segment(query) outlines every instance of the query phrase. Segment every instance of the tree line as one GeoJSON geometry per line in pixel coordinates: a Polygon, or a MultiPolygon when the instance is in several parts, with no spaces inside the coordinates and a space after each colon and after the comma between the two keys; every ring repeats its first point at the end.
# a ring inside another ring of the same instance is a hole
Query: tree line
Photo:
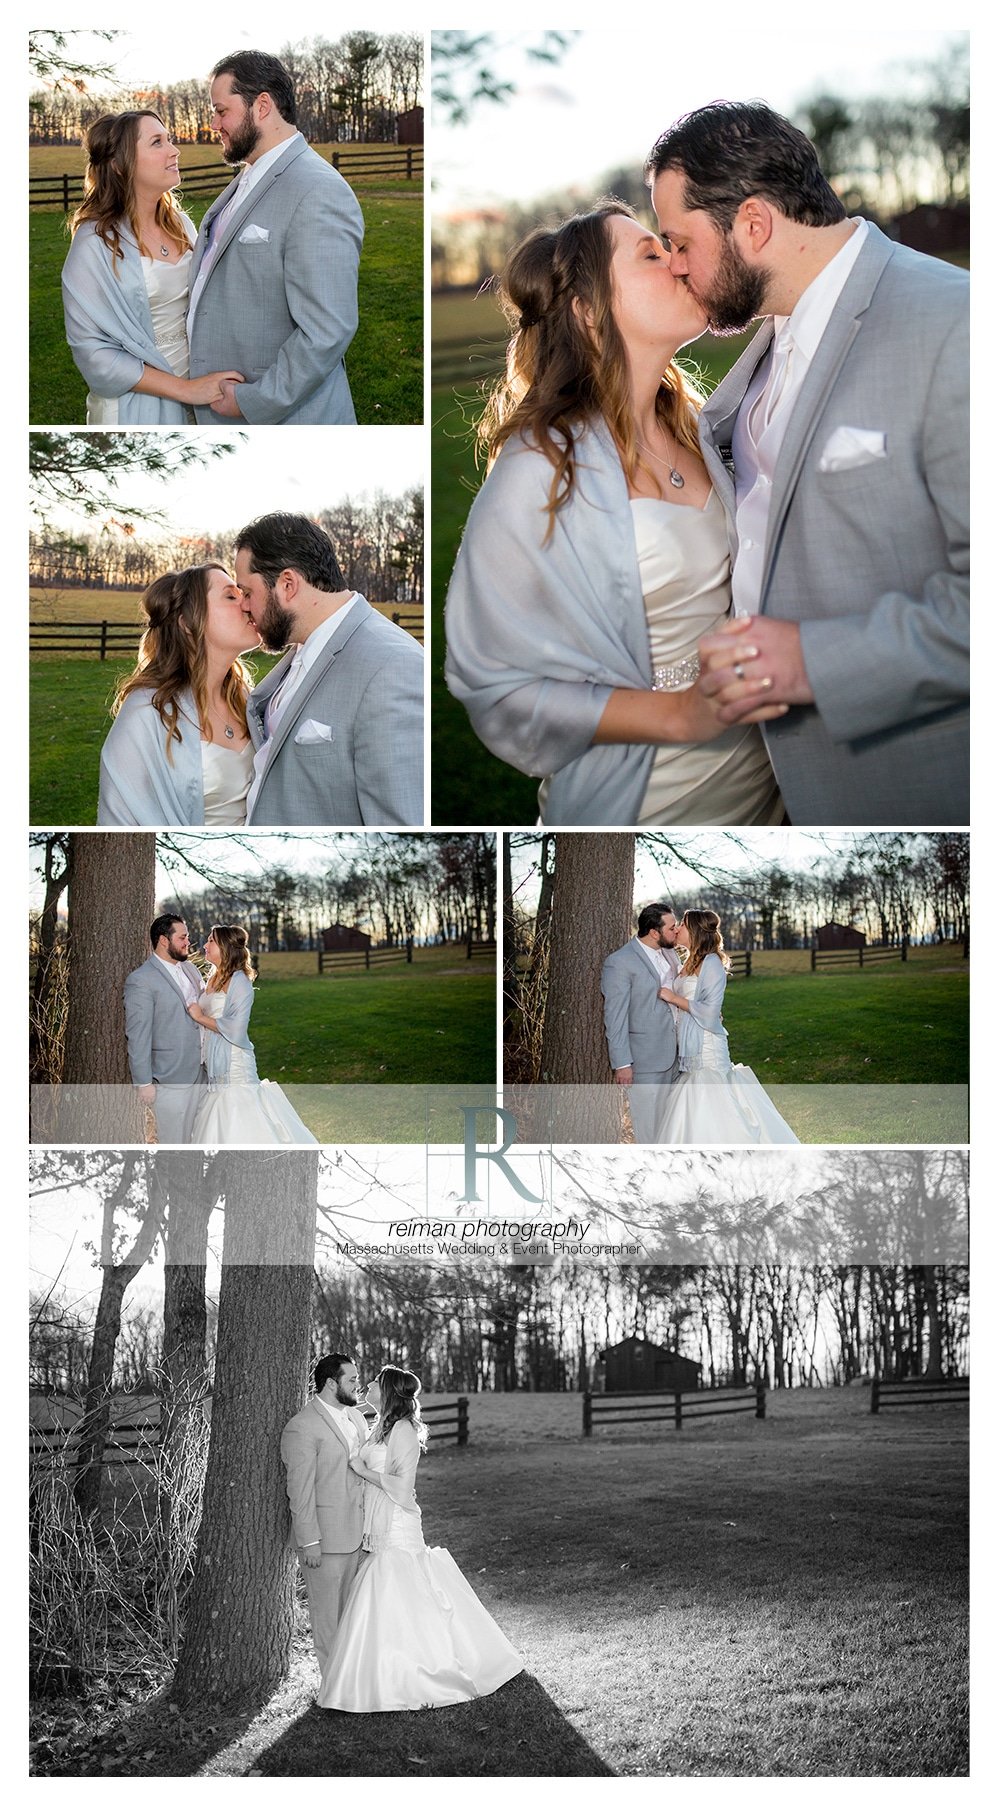
{"type": "MultiPolygon", "coordinates": [[[[899,73],[900,87],[861,97],[841,95],[831,86],[801,100],[792,117],[815,145],[822,168],[850,214],[860,212],[886,224],[928,199],[943,207],[968,205],[970,178],[970,120],[968,39],[956,37],[942,56],[899,73]]],[[[431,252],[431,287],[478,286],[500,271],[508,250],[536,225],[565,217],[586,204],[576,192],[548,192],[530,200],[435,220],[431,252]]],[[[609,169],[593,183],[593,195],[614,194],[646,214],[650,203],[641,170],[642,146],[633,164],[609,169]]]]}
{"type": "MultiPolygon", "coordinates": [[[[29,539],[29,585],[50,590],[123,590],[141,592],[163,571],[214,561],[231,568],[236,527],[195,536],[137,530],[135,523],[111,515],[98,530],[83,528],[70,534],[47,527],[32,532],[29,539]]],[[[423,491],[414,486],[396,496],[379,490],[356,497],[346,496],[315,515],[333,543],[348,586],[379,603],[423,604],[423,491]]],[[[57,597],[46,602],[49,612],[58,612],[57,597]]]]}
{"type": "MultiPolygon", "coordinates": [[[[285,44],[277,53],[295,84],[299,128],[312,143],[364,142],[391,143],[396,141],[398,117],[420,103],[423,63],[423,36],[412,32],[382,34],[353,30],[336,39],[318,38],[285,44]]],[[[29,143],[35,145],[78,145],[88,124],[104,112],[145,107],[157,111],[178,143],[218,147],[210,122],[209,82],[204,74],[171,83],[138,88],[102,87],[72,82],[34,91],[29,97],[29,143]]]]}

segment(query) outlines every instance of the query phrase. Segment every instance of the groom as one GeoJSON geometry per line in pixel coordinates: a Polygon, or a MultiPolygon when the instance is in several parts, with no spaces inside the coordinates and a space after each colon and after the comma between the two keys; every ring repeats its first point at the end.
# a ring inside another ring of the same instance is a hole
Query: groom
{"type": "Polygon", "coordinates": [[[375,611],[363,596],[347,587],[329,536],[305,516],[276,512],[256,520],[237,535],[235,569],[246,609],[269,652],[288,651],[287,656],[255,689],[248,700],[248,726],[256,750],[253,781],[247,799],[247,823],[261,825],[358,826],[414,825],[423,821],[423,655],[414,638],[375,611]]]}
{"type": "Polygon", "coordinates": [[[797,824],[965,824],[968,820],[969,372],[967,272],[889,241],[871,221],[847,218],[806,136],[762,103],[716,103],[690,114],[660,136],[645,168],[672,272],[704,307],[715,333],[733,333],[766,316],[757,334],[700,413],[700,434],[708,471],[730,517],[735,621],[701,643],[702,685],[724,725],[740,721],[766,697],[789,710],[762,728],[790,819],[797,824]]]}
{"type": "Polygon", "coordinates": [[[194,251],[188,319],[191,376],[225,368],[242,371],[244,383],[224,385],[225,403],[195,410],[200,423],[217,425],[220,418],[242,418],[252,423],[354,424],[356,418],[343,360],[358,324],[357,273],[364,226],[358,200],[339,173],[314,152],[296,126],[296,97],[291,77],[275,56],[247,49],[221,60],[211,73],[212,124],[221,141],[226,162],[244,168],[206,212],[194,251]]]}
{"type": "Polygon", "coordinates": [[[168,913],[157,918],[149,929],[152,952],[144,964],[127,976],[124,987],[126,1035],[131,1076],[141,1101],[155,1110],[158,1143],[189,1143],[199,1097],[199,1087],[207,1080],[202,1060],[201,1031],[188,1013],[187,1005],[198,1002],[202,987],[200,978],[188,959],[190,938],[184,921],[168,913]]]}
{"type": "Polygon", "coordinates": [[[605,1032],[616,1084],[631,1087],[629,1103],[636,1143],[655,1143],[662,1104],[661,1089],[675,1080],[677,1069],[677,1036],[673,1009],[658,998],[659,988],[673,985],[681,962],[674,949],[678,926],[671,906],[662,902],[645,906],[639,914],[636,937],[607,957],[602,968],[601,986],[604,999],[605,1032]]]}
{"type": "Polygon", "coordinates": [[[368,1436],[367,1422],[357,1406],[359,1383],[358,1369],[350,1357],[336,1352],[319,1360],[314,1371],[315,1392],[304,1408],[285,1425],[281,1439],[281,1457],[286,1469],[293,1538],[306,1585],[315,1652],[322,1673],[325,1668],[350,1589],[362,1561],[363,1503],[364,1482],[348,1465],[368,1436]]]}

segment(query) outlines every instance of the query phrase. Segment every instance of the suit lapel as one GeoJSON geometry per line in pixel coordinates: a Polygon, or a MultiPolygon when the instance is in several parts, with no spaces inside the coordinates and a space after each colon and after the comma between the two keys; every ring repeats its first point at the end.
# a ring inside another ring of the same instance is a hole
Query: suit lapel
{"type": "Polygon", "coordinates": [[[202,220],[192,265],[190,282],[193,286],[209,243],[212,224],[232,196],[239,179],[235,177],[225,187],[210,206],[202,220]]]}
{"type": "Polygon", "coordinates": [[[731,447],[736,418],[757,367],[769,351],[773,337],[773,322],[769,316],[762,324],[752,340],[708,400],[699,417],[699,436],[711,480],[725,507],[731,532],[735,534],[735,486],[731,469],[720,456],[719,447],[731,447]]]}
{"type": "Polygon", "coordinates": [[[227,222],[219,242],[213,265],[213,271],[239,228],[241,228],[253,206],[258,204],[306,147],[303,139],[303,143],[285,151],[274,166],[254,184],[227,222]]]}
{"type": "Polygon", "coordinates": [[[831,316],[792,413],[778,459],[769,514],[760,610],[765,611],[767,594],[784,526],[804,461],[819,425],[821,414],[853,344],[878,283],[892,253],[891,242],[869,224],[868,235],[831,316]]]}
{"type": "MultiPolygon", "coordinates": [[[[358,594],[346,620],[336,628],[320,654],[309,669],[287,707],[281,713],[271,740],[271,750],[268,761],[269,770],[292,730],[301,722],[305,705],[351,638],[371,612],[371,606],[358,594]]],[[[272,676],[285,670],[284,662],[272,676]]],[[[272,695],[276,686],[272,686],[268,696],[272,695]]]]}
{"type": "Polygon", "coordinates": [[[335,1437],[338,1442],[345,1447],[350,1455],[350,1449],[349,1442],[344,1432],[331,1414],[327,1412],[316,1396],[312,1397],[310,1404],[329,1433],[335,1437]]]}

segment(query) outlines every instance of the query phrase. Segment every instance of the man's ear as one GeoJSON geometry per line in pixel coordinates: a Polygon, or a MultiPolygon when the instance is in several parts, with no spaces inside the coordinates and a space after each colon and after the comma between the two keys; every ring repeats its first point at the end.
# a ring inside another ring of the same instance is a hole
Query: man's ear
{"type": "Polygon", "coordinates": [[[738,246],[749,259],[756,257],[764,250],[773,235],[775,222],[774,211],[768,202],[759,196],[751,196],[742,202],[733,221],[732,234],[738,246]]]}

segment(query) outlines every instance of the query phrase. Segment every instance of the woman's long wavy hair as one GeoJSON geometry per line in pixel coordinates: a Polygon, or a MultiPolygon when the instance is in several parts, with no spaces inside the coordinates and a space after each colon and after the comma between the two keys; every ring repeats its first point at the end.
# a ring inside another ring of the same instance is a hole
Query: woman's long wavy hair
{"type": "Polygon", "coordinates": [[[422,1422],[418,1397],[421,1390],[420,1379],[410,1371],[385,1365],[375,1378],[381,1388],[381,1410],[374,1438],[374,1442],[385,1443],[396,1422],[405,1421],[412,1423],[416,1431],[421,1451],[427,1447],[427,1428],[422,1422]]]}
{"type": "MultiPolygon", "coordinates": [[[[163,123],[156,111],[143,109],[101,116],[88,127],[83,138],[87,157],[83,198],[69,225],[73,235],[85,223],[93,223],[100,238],[111,249],[114,270],[123,258],[120,229],[122,222],[127,222],[139,246],[143,250],[135,200],[134,173],[140,120],[149,117],[163,123]]],[[[170,191],[165,191],[156,204],[155,222],[157,230],[183,254],[189,243],[181,214],[170,191]]]]}
{"type": "MultiPolygon", "coordinates": [[[[209,721],[206,631],[209,574],[224,567],[212,563],[167,573],[153,581],[141,600],[148,624],[141,640],[136,668],[120,681],[111,707],[115,716],[127,696],[136,689],[153,690],[152,701],[167,732],[167,759],[172,762],[172,742],[183,739],[178,724],[178,698],[185,689],[192,689],[200,723],[206,727],[209,721]]],[[[246,734],[246,699],[252,678],[248,667],[238,657],[229,668],[222,686],[222,697],[246,734]]]]}
{"type": "Polygon", "coordinates": [[[218,966],[208,982],[206,990],[214,992],[225,991],[234,973],[243,973],[253,983],[256,976],[249,954],[249,937],[247,929],[237,925],[214,925],[211,930],[209,939],[214,939],[218,945],[220,957],[218,966]]]}
{"type": "Polygon", "coordinates": [[[684,962],[683,971],[684,975],[697,974],[708,954],[717,954],[728,972],[731,963],[725,951],[721,931],[721,920],[718,914],[710,910],[686,910],[683,915],[682,922],[688,931],[690,939],[690,949],[684,962]]]}
{"type": "MultiPolygon", "coordinates": [[[[554,229],[537,228],[511,252],[500,278],[499,298],[512,330],[504,374],[491,393],[477,431],[490,465],[507,439],[522,433],[544,453],[554,467],[548,505],[550,534],[559,508],[569,499],[574,483],[574,432],[590,417],[602,415],[614,438],[630,483],[640,466],[649,471],[640,455],[631,403],[627,350],[614,316],[613,242],[608,222],[616,216],[635,219],[634,209],[611,197],[586,213],[573,216],[554,229]]],[[[696,417],[704,398],[673,360],[665,369],[656,401],[657,414],[675,440],[700,458],[696,417]]]]}

